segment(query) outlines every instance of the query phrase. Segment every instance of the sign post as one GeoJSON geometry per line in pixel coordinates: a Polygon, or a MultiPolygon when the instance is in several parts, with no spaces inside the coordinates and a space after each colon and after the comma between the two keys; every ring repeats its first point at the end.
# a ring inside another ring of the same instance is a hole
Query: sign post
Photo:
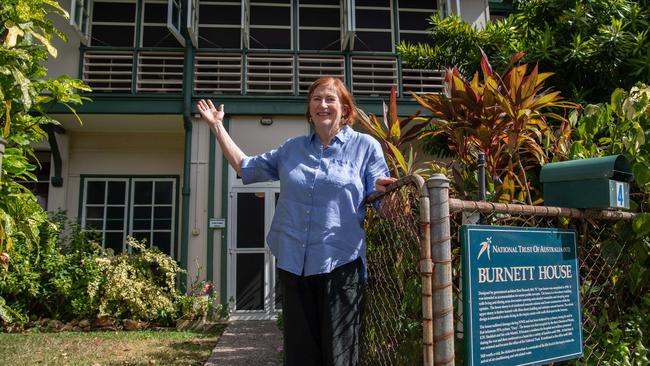
{"type": "Polygon", "coordinates": [[[461,245],[463,276],[465,361],[467,365],[538,365],[581,357],[583,350],[582,328],[579,289],[579,269],[577,257],[576,235],[574,230],[471,225],[464,225],[462,229],[461,245]]]}

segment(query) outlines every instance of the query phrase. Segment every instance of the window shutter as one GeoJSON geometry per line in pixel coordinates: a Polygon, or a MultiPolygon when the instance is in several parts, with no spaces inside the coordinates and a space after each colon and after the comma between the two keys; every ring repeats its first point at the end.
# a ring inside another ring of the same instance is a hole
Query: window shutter
{"type": "Polygon", "coordinates": [[[182,8],[181,4],[181,0],[168,0],[168,6],[167,27],[174,37],[178,40],[181,45],[185,46],[185,40],[181,33],[181,13],[182,8]]]}

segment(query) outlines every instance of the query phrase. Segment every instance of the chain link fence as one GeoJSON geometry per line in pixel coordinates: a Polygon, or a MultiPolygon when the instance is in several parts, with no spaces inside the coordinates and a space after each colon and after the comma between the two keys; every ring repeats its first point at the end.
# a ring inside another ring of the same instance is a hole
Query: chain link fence
{"type": "Polygon", "coordinates": [[[634,214],[609,211],[594,211],[536,206],[493,204],[482,202],[462,201],[444,196],[439,200],[432,189],[431,180],[425,185],[420,177],[410,177],[400,180],[385,196],[375,196],[369,201],[365,225],[368,247],[368,281],[365,293],[363,319],[360,340],[360,365],[432,365],[435,350],[436,365],[463,365],[463,330],[459,231],[462,224],[479,222],[488,225],[547,228],[568,228],[576,230],[578,238],[584,349],[584,356],[571,364],[605,365],[614,364],[613,354],[623,341],[608,339],[612,334],[612,324],[620,324],[626,321],[626,311],[642,300],[644,289],[634,288],[640,271],[635,266],[634,236],[630,225],[634,214]],[[453,314],[449,314],[451,307],[441,301],[438,292],[447,286],[439,280],[446,275],[437,271],[448,264],[451,270],[453,301],[453,314]],[[449,315],[453,322],[454,342],[450,357],[443,343],[448,342],[445,330],[452,329],[440,319],[449,315]],[[451,242],[451,261],[436,254],[436,245],[444,246],[451,242]],[[445,206],[443,210],[437,210],[435,200],[445,206]],[[379,199],[387,206],[379,210],[379,199]]]}
{"type": "MultiPolygon", "coordinates": [[[[461,225],[466,224],[480,223],[485,225],[548,228],[567,228],[576,230],[579,250],[579,258],[584,350],[584,355],[580,360],[567,362],[571,364],[609,365],[612,358],[611,345],[604,339],[611,323],[621,322],[628,308],[640,302],[640,293],[632,290],[631,286],[634,282],[632,266],[634,262],[631,249],[633,235],[625,235],[631,231],[632,214],[615,214],[611,211],[593,211],[585,213],[578,210],[570,210],[546,212],[541,215],[521,212],[534,206],[512,205],[502,205],[512,207],[511,212],[507,209],[495,211],[471,209],[452,209],[450,216],[452,237],[453,271],[456,344],[456,358],[462,359],[463,353],[462,295],[460,281],[461,266],[459,234],[461,225]]],[[[477,202],[456,201],[456,206],[477,206],[477,202]]]]}
{"type": "MultiPolygon", "coordinates": [[[[387,208],[379,209],[379,196],[369,201],[365,225],[368,249],[367,253],[368,281],[364,296],[363,318],[360,339],[360,365],[423,365],[423,284],[424,280],[420,268],[422,256],[426,259],[428,251],[423,246],[423,236],[421,231],[429,231],[426,223],[421,223],[421,188],[423,183],[421,179],[400,181],[397,187],[381,198],[382,203],[387,208]]],[[[423,275],[430,278],[430,272],[423,275]]],[[[430,290],[427,300],[430,304],[430,290]]]]}

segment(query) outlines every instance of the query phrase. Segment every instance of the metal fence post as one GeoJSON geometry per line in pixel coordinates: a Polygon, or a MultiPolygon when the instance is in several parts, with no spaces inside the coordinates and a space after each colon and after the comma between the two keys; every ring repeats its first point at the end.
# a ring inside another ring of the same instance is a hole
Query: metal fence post
{"type": "Polygon", "coordinates": [[[433,320],[434,363],[436,366],[453,365],[455,361],[454,348],[453,307],[452,290],[451,251],[449,207],[449,181],[444,174],[434,174],[427,182],[430,204],[430,222],[432,251],[431,255],[434,266],[432,286],[433,320]]]}
{"type": "Polygon", "coordinates": [[[428,195],[428,189],[425,184],[424,180],[420,177],[416,176],[416,181],[419,187],[420,193],[420,271],[422,278],[423,343],[423,366],[434,366],[433,318],[432,293],[433,262],[431,260],[431,245],[430,236],[431,232],[430,225],[430,203],[428,195]]]}

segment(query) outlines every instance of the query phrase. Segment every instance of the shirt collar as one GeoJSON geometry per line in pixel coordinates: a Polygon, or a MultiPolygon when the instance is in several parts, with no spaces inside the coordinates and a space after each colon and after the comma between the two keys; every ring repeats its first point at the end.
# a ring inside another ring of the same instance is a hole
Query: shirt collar
{"type": "MultiPolygon", "coordinates": [[[[346,124],[346,125],[341,128],[335,136],[333,140],[337,139],[342,143],[344,143],[349,140],[352,134],[353,130],[350,126],[346,124]]],[[[316,137],[316,133],[315,131],[311,133],[310,140],[313,141],[316,137]]]]}

